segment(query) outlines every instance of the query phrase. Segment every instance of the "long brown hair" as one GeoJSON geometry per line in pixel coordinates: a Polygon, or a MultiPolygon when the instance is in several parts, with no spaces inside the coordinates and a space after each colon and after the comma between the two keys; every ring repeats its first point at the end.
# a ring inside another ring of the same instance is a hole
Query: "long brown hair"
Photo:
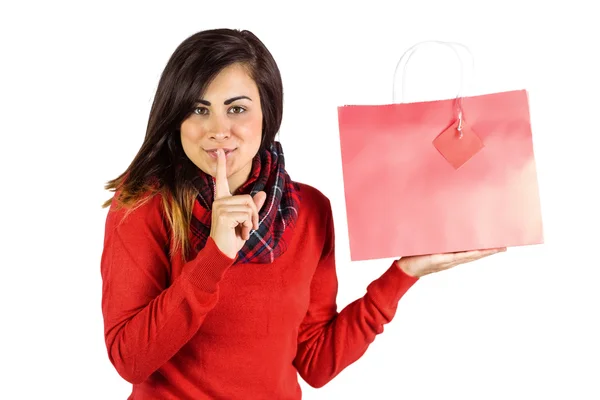
{"type": "Polygon", "coordinates": [[[281,124],[283,109],[283,91],[280,71],[270,52],[254,34],[247,30],[213,29],[199,32],[187,38],[174,51],[161,75],[149,116],[145,138],[140,149],[127,169],[118,177],[106,183],[105,189],[114,192],[114,196],[103,204],[103,208],[110,206],[114,199],[116,206],[133,209],[142,204],[154,195],[161,195],[164,214],[170,225],[172,236],[171,252],[182,250],[183,258],[187,259],[189,248],[188,236],[192,210],[197,193],[189,178],[199,170],[186,156],[181,145],[180,128],[182,123],[192,112],[197,99],[201,97],[210,83],[222,69],[236,63],[244,65],[259,91],[263,116],[261,150],[273,143],[281,124]]]}

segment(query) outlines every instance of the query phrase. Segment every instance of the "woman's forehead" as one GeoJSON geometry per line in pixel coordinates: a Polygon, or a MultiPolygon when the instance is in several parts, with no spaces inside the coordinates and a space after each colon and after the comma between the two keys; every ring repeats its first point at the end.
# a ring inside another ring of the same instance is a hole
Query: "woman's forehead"
{"type": "Polygon", "coordinates": [[[234,64],[223,69],[210,83],[206,89],[203,98],[210,101],[209,97],[220,98],[230,98],[240,96],[247,96],[251,98],[253,94],[255,97],[258,93],[258,89],[256,84],[249,74],[246,68],[238,64],[234,64]]]}

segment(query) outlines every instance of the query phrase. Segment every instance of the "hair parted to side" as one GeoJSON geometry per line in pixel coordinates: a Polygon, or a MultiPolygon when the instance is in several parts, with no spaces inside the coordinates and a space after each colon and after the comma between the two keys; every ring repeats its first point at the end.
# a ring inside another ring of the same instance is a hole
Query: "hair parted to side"
{"type": "Polygon", "coordinates": [[[145,137],[140,149],[127,169],[118,177],[106,183],[105,189],[114,192],[114,196],[103,204],[103,208],[110,206],[114,201],[116,207],[126,207],[131,210],[147,201],[154,195],[161,195],[164,213],[172,231],[171,252],[181,250],[185,261],[189,251],[188,235],[192,209],[197,193],[189,179],[199,170],[186,156],[181,145],[180,125],[192,113],[197,99],[202,96],[210,83],[222,69],[236,63],[242,64],[256,84],[259,92],[263,117],[261,150],[273,143],[281,124],[283,109],[283,88],[279,68],[266,46],[249,30],[213,29],[198,32],[184,40],[176,49],[168,61],[161,75],[149,116],[145,137]]]}

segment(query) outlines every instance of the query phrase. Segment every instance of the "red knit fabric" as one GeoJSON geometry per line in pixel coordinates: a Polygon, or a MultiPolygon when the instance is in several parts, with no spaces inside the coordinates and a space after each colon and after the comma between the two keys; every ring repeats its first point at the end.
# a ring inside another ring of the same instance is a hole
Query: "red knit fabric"
{"type": "Polygon", "coordinates": [[[143,400],[156,399],[301,399],[298,374],[312,387],[321,387],[360,357],[395,314],[399,300],[418,279],[405,274],[394,264],[379,278],[368,285],[365,295],[338,312],[336,302],[338,286],[335,267],[334,228],[329,200],[317,190],[307,185],[300,184],[302,202],[294,235],[287,252],[271,264],[236,264],[219,250],[212,239],[187,263],[181,263],[179,253],[170,258],[167,252],[170,242],[168,226],[162,214],[160,197],[156,196],[124,218],[125,210],[110,209],[107,218],[103,253],[101,262],[102,288],[102,308],[108,357],[122,378],[134,385],[129,399],[143,400]]]}

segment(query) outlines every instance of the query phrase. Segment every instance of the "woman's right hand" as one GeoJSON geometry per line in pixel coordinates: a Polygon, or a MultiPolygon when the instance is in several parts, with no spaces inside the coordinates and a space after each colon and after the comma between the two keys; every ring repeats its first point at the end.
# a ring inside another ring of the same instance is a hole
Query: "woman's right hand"
{"type": "Polygon", "coordinates": [[[246,241],[250,236],[250,231],[258,229],[258,212],[262,207],[266,199],[266,193],[262,191],[257,193],[254,197],[247,195],[231,195],[227,178],[226,165],[226,157],[224,151],[219,149],[217,153],[217,166],[215,178],[215,198],[212,207],[212,216],[210,236],[222,252],[234,260],[246,241]]]}

